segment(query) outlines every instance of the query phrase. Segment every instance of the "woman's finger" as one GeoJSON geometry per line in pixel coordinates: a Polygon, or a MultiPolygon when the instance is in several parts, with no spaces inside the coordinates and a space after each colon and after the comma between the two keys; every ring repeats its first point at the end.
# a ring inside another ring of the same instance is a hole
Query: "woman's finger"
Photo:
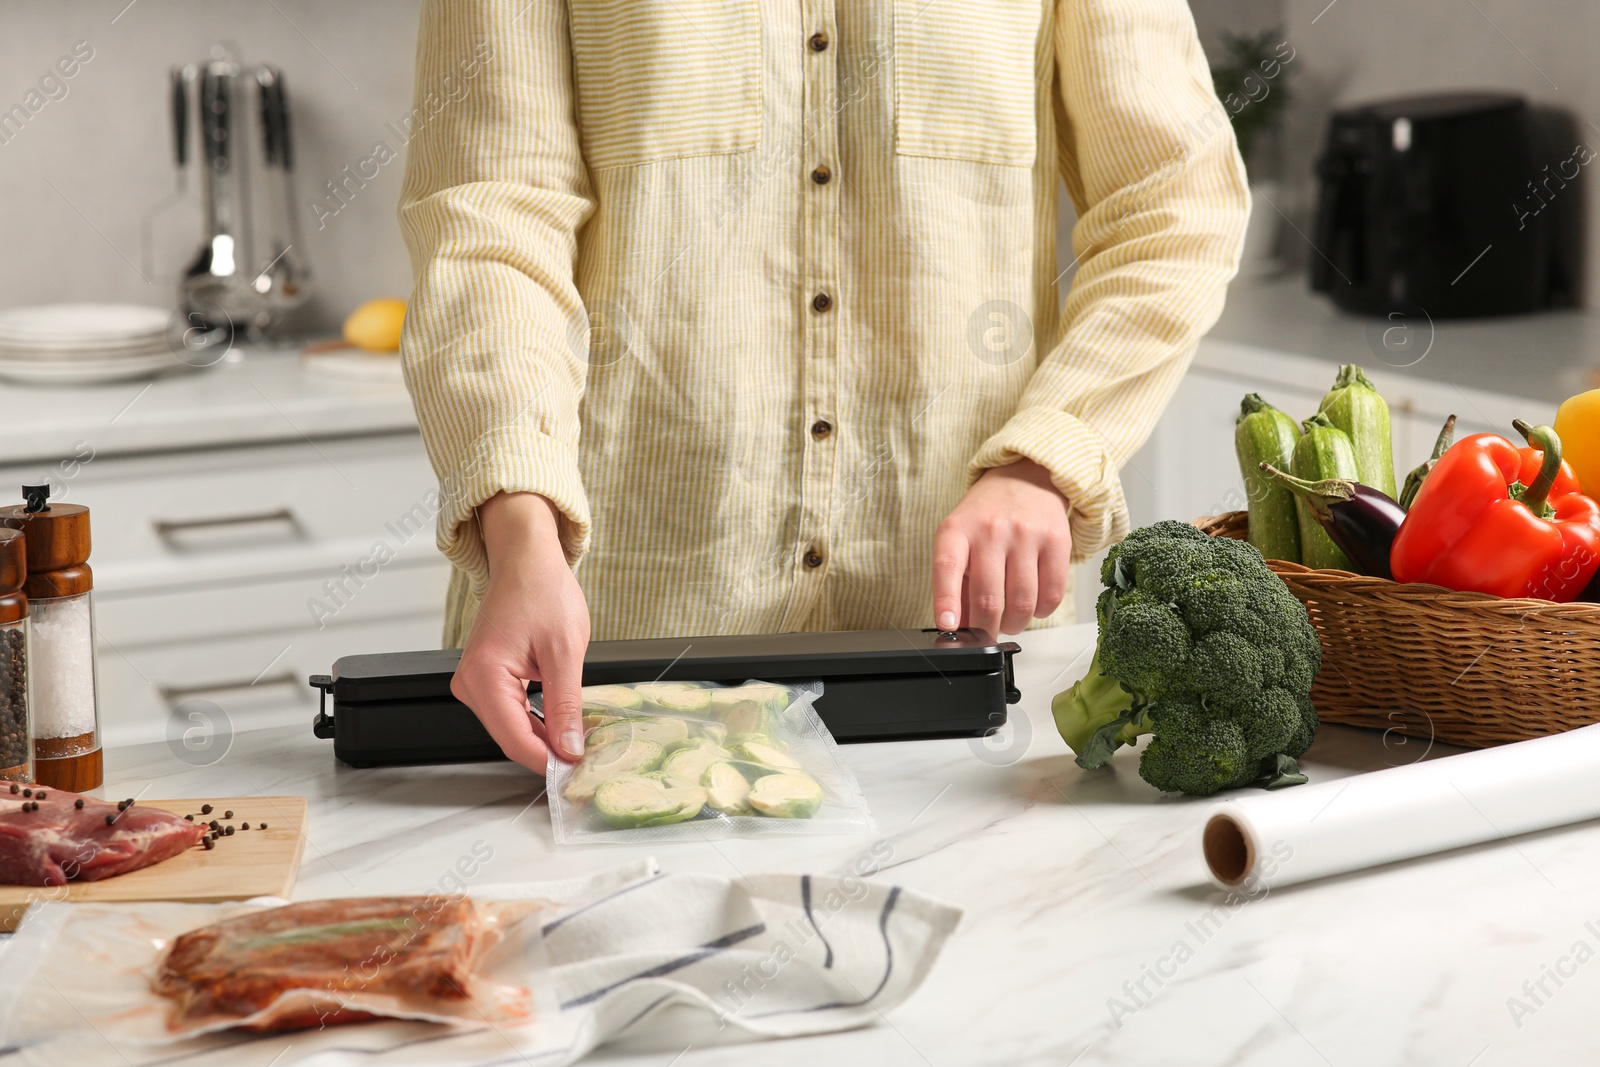
{"type": "Polygon", "coordinates": [[[1039,561],[1036,546],[1025,542],[1014,545],[1006,557],[1005,602],[999,633],[1011,634],[1022,631],[1033,616],[1037,602],[1039,578],[1039,561]]]}
{"type": "Polygon", "coordinates": [[[552,642],[538,652],[542,684],[545,737],[559,756],[570,761],[581,758],[584,751],[581,686],[583,653],[583,646],[552,642]]]}
{"type": "Polygon", "coordinates": [[[935,625],[941,630],[953,630],[962,625],[963,599],[963,578],[968,564],[969,542],[964,533],[945,523],[935,534],[933,549],[933,610],[935,625]]]}
{"type": "Polygon", "coordinates": [[[491,737],[509,759],[541,775],[545,773],[547,766],[547,749],[535,730],[536,721],[529,711],[526,684],[503,665],[469,662],[459,667],[452,685],[452,692],[473,710],[491,737]]]}
{"type": "Polygon", "coordinates": [[[970,626],[976,630],[982,630],[993,636],[998,634],[1006,597],[1006,568],[1005,547],[992,541],[972,545],[967,564],[968,592],[967,614],[970,626]]]}
{"type": "Polygon", "coordinates": [[[1054,613],[1065,599],[1070,585],[1071,563],[1071,538],[1069,533],[1062,532],[1061,536],[1047,539],[1039,554],[1038,573],[1038,595],[1034,613],[1035,617],[1044,618],[1054,613]]]}

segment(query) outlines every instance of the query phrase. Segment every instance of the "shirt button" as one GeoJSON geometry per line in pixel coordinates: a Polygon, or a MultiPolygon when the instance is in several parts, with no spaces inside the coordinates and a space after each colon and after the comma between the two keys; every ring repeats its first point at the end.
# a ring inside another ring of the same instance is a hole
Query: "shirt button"
{"type": "Polygon", "coordinates": [[[833,306],[833,299],[825,292],[819,292],[813,297],[812,304],[813,308],[819,312],[826,312],[833,306]]]}
{"type": "Polygon", "coordinates": [[[813,34],[809,39],[809,46],[815,52],[820,52],[824,51],[828,48],[830,41],[828,35],[824,32],[819,31],[813,34]]]}
{"type": "Polygon", "coordinates": [[[826,438],[832,432],[833,426],[829,421],[819,419],[812,425],[811,430],[812,435],[818,439],[826,438]]]}
{"type": "Polygon", "coordinates": [[[823,557],[816,549],[812,549],[807,552],[804,558],[805,565],[809,568],[814,569],[820,567],[823,562],[823,557]]]}
{"type": "Polygon", "coordinates": [[[811,178],[817,185],[826,185],[831,179],[831,170],[824,164],[819,164],[811,173],[811,178]]]}

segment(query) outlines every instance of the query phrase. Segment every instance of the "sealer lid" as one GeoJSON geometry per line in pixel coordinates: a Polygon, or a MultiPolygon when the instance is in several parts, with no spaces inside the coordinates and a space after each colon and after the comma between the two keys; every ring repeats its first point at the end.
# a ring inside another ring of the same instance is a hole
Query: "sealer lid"
{"type": "MultiPolygon", "coordinates": [[[[997,642],[983,631],[910,630],[846,631],[742,635],[591,642],[584,659],[584,685],[666,680],[727,681],[821,679],[845,676],[987,672],[1002,671],[1017,645],[997,642]]],[[[450,696],[449,686],[460,656],[460,650],[421,651],[345,656],[335,662],[328,680],[335,701],[354,703],[450,696]]]]}

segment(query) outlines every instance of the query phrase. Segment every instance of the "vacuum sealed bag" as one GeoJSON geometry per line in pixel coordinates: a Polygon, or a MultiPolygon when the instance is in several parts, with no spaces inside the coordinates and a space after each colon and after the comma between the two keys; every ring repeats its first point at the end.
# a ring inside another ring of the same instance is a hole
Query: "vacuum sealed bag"
{"type": "Polygon", "coordinates": [[[700,682],[670,681],[584,688],[585,756],[574,765],[551,756],[546,776],[555,840],[560,843],[618,843],[716,837],[867,832],[873,825],[866,801],[813,706],[821,685],[799,687],[756,681],[731,686],[700,682]]]}
{"type": "Polygon", "coordinates": [[[481,901],[461,896],[340,898],[288,904],[49,904],[32,909],[4,958],[0,1003],[9,1002],[10,1012],[0,1011],[0,1040],[20,1045],[49,1038],[74,1011],[112,1042],[164,1044],[222,1030],[278,1032],[389,1018],[474,1026],[525,1026],[536,1019],[536,987],[547,975],[537,917],[545,908],[536,901],[481,901]]]}

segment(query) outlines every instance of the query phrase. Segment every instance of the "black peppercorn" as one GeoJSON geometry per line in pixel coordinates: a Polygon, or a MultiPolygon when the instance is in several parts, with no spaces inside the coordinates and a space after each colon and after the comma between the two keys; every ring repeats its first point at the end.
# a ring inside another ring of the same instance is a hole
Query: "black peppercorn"
{"type": "Polygon", "coordinates": [[[46,799],[47,795],[46,791],[40,789],[36,794],[36,799],[46,799]]]}
{"type": "Polygon", "coordinates": [[[21,794],[25,797],[31,797],[33,794],[33,790],[30,788],[24,788],[21,794]]]}
{"type": "Polygon", "coordinates": [[[194,818],[194,814],[187,814],[184,818],[188,821],[193,822],[194,818]]]}
{"type": "Polygon", "coordinates": [[[241,830],[247,831],[250,829],[250,825],[247,821],[240,826],[241,830]]]}
{"type": "Polygon", "coordinates": [[[204,804],[201,808],[201,814],[211,814],[213,810],[213,806],[210,804],[204,804]]]}
{"type": "Polygon", "coordinates": [[[205,837],[202,842],[205,849],[209,850],[214,848],[214,841],[209,837],[205,837]]]}
{"type": "Polygon", "coordinates": [[[16,783],[12,783],[10,787],[10,792],[14,795],[20,793],[20,787],[16,783]]]}
{"type": "MultiPolygon", "coordinates": [[[[19,625],[0,629],[0,768],[20,769],[28,760],[29,754],[26,647],[23,630],[19,625]]],[[[12,786],[11,793],[21,792],[17,786],[12,786]]]]}
{"type": "Polygon", "coordinates": [[[105,821],[106,825],[113,825],[116,820],[116,816],[109,814],[105,816],[105,821]]]}
{"type": "Polygon", "coordinates": [[[233,819],[233,810],[228,810],[223,813],[224,819],[233,819]]]}
{"type": "Polygon", "coordinates": [[[75,801],[74,807],[77,809],[83,809],[85,804],[84,799],[80,798],[75,801]]]}
{"type": "Polygon", "coordinates": [[[232,826],[227,826],[224,831],[224,836],[232,836],[236,829],[232,826]]]}

